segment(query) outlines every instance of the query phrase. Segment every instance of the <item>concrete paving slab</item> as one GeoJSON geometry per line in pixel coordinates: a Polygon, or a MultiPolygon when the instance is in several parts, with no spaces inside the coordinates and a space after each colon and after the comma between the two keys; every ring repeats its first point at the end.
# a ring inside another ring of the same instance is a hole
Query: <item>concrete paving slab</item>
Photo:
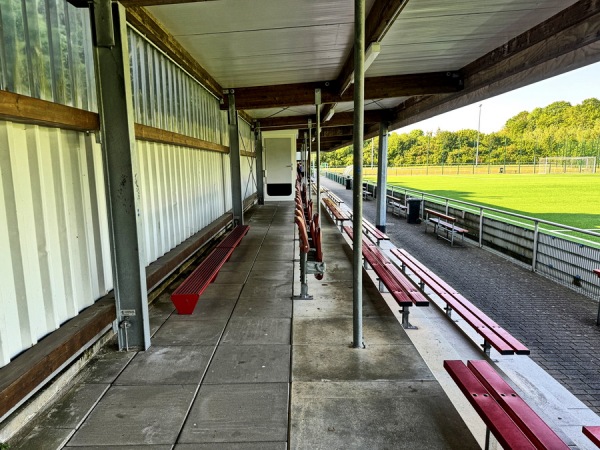
{"type": "Polygon", "coordinates": [[[254,383],[288,382],[290,377],[290,345],[230,345],[222,344],[218,348],[207,372],[203,384],[254,383]]]}
{"type": "Polygon", "coordinates": [[[230,262],[253,261],[255,260],[257,255],[259,252],[260,247],[256,246],[246,246],[242,247],[237,247],[231,255],[229,259],[230,262]]]}
{"type": "MultiPolygon", "coordinates": [[[[310,344],[327,345],[340,345],[345,346],[350,344],[352,339],[353,322],[351,318],[300,318],[294,319],[293,340],[294,345],[310,344]]],[[[410,341],[402,327],[394,317],[363,318],[363,332],[366,345],[385,345],[410,344],[410,341]]]]}
{"type": "Polygon", "coordinates": [[[77,383],[64,395],[47,410],[42,413],[39,417],[40,421],[39,425],[49,428],[64,428],[73,429],[77,428],[109,388],[110,384],[87,384],[77,383]]]}
{"type": "Polygon", "coordinates": [[[257,261],[289,261],[293,260],[293,249],[292,245],[284,247],[272,246],[263,246],[259,252],[256,258],[257,261]]]}
{"type": "Polygon", "coordinates": [[[10,447],[7,447],[11,450],[54,450],[62,448],[74,431],[73,429],[47,427],[43,426],[33,428],[23,439],[21,439],[17,442],[9,442],[10,447]]]}
{"type": "Polygon", "coordinates": [[[107,446],[153,444],[174,444],[196,390],[196,385],[160,386],[112,386],[83,425],[70,440],[69,445],[78,446],[102,445],[107,446]]]}
{"type": "MultiPolygon", "coordinates": [[[[361,380],[365,381],[374,380],[431,380],[435,379],[412,345],[370,345],[364,349],[354,349],[349,346],[307,345],[294,345],[292,364],[292,382],[303,381],[344,381],[361,380]]],[[[349,340],[353,339],[350,334],[349,340]]]]}
{"type": "Polygon", "coordinates": [[[165,347],[154,345],[144,352],[139,352],[115,382],[115,385],[136,385],[159,384],[163,385],[176,384],[196,384],[200,383],[214,350],[214,346],[191,346],[177,347],[173,346],[165,347]]]}
{"type": "MultiPolygon", "coordinates": [[[[274,266],[273,262],[269,261],[261,261],[257,260],[252,267],[252,271],[263,271],[265,272],[274,270],[274,266]]],[[[277,261],[276,266],[276,270],[293,270],[295,265],[299,264],[291,260],[291,257],[289,261],[277,261]]]]}
{"type": "Polygon", "coordinates": [[[277,299],[269,298],[241,298],[238,302],[234,310],[232,317],[237,318],[249,317],[262,318],[292,318],[292,301],[288,298],[281,298],[277,299]]]}
{"type": "Polygon", "coordinates": [[[195,320],[173,320],[169,319],[159,330],[154,336],[152,341],[154,345],[161,346],[197,346],[202,345],[213,346],[217,344],[227,323],[227,319],[195,320]]]}
{"type": "Polygon", "coordinates": [[[90,384],[96,383],[99,384],[109,384],[113,382],[135,355],[135,352],[119,352],[115,337],[110,342],[101,349],[84,367],[77,376],[77,381],[90,384]]]}
{"type": "Polygon", "coordinates": [[[251,279],[249,278],[242,291],[239,298],[253,298],[257,297],[266,298],[277,298],[286,297],[291,298],[292,294],[292,287],[289,280],[274,282],[257,279],[251,279]]]}
{"type": "Polygon", "coordinates": [[[239,271],[246,272],[251,270],[254,264],[254,261],[234,262],[228,261],[221,267],[220,272],[231,272],[231,271],[235,272],[239,271]]]}
{"type": "Polygon", "coordinates": [[[293,385],[291,414],[290,447],[296,449],[430,449],[458,449],[463,450],[480,448],[468,431],[465,425],[437,383],[432,382],[406,381],[402,382],[338,383],[297,383],[293,385]]]}
{"type": "Polygon", "coordinates": [[[216,278],[213,282],[215,284],[229,284],[244,283],[249,275],[250,271],[226,271],[222,272],[220,270],[216,278]]]}
{"type": "Polygon", "coordinates": [[[229,318],[237,302],[237,298],[218,298],[214,296],[210,296],[207,298],[202,295],[199,300],[192,314],[183,315],[181,314],[175,313],[168,319],[174,321],[199,320],[227,319],[229,318]]]}
{"type": "Polygon", "coordinates": [[[288,270],[273,270],[269,271],[259,270],[252,270],[248,277],[248,281],[260,280],[265,282],[270,281],[286,281],[291,282],[294,276],[294,272],[292,268],[288,270]]]}
{"type": "Polygon", "coordinates": [[[291,320],[278,318],[248,318],[232,317],[229,322],[222,340],[224,344],[248,345],[263,344],[290,344],[290,338],[291,320]]]}
{"type": "MultiPolygon", "coordinates": [[[[237,299],[244,285],[243,283],[222,284],[211,283],[205,290],[200,297],[200,300],[207,299],[215,299],[213,298],[222,299],[226,298],[229,299],[237,299]]],[[[227,265],[228,263],[224,264],[227,265]]]]}
{"type": "Polygon", "coordinates": [[[236,442],[287,441],[288,403],[288,383],[247,384],[203,385],[200,390],[197,398],[192,407],[181,434],[179,443],[236,442]]]}
{"type": "MultiPolygon", "coordinates": [[[[312,301],[300,300],[294,300],[294,317],[299,318],[305,318],[310,317],[314,318],[341,317],[353,317],[352,298],[338,299],[339,298],[329,299],[326,295],[314,294],[309,286],[309,293],[315,297],[312,301]]],[[[394,316],[387,305],[376,302],[367,302],[365,297],[363,297],[363,317],[375,317],[394,316]]]]}
{"type": "Polygon", "coordinates": [[[235,443],[229,442],[227,443],[194,444],[179,444],[175,446],[174,450],[287,450],[287,442],[258,442],[252,443],[248,442],[240,443],[235,443]]]}
{"type": "MultiPolygon", "coordinates": [[[[134,445],[132,446],[111,446],[110,449],[113,450],[170,450],[174,447],[171,445],[134,445]]],[[[107,450],[107,446],[103,446],[71,446],[65,447],[71,450],[107,450]]]]}

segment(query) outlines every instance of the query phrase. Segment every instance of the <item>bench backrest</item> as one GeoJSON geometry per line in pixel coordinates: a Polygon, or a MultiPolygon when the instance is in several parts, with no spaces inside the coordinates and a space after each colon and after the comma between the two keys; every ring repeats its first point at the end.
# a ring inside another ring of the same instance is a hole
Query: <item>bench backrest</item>
{"type": "Polygon", "coordinates": [[[303,216],[296,213],[295,218],[295,223],[297,224],[299,232],[299,244],[300,252],[307,254],[310,248],[309,245],[308,235],[306,227],[306,223],[303,216]]]}
{"type": "Polygon", "coordinates": [[[441,218],[449,222],[454,222],[457,220],[456,218],[437,211],[428,208],[424,210],[426,214],[433,215],[441,218]]]}

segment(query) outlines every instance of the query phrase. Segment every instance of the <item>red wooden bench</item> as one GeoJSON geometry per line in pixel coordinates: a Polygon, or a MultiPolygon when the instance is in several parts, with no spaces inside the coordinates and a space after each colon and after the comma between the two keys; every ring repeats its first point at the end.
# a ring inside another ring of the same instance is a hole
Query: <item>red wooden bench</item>
{"type": "Polygon", "coordinates": [[[218,244],[217,248],[236,248],[240,243],[244,236],[248,233],[249,229],[249,225],[239,225],[233,229],[229,235],[218,244]]]}
{"type": "MultiPolygon", "coordinates": [[[[384,291],[383,286],[390,293],[396,302],[401,307],[402,319],[402,324],[404,328],[414,328],[409,321],[409,307],[413,305],[418,306],[429,306],[429,301],[410,281],[401,271],[396,268],[379,247],[372,242],[365,236],[362,252],[365,262],[375,273],[379,280],[379,290],[384,291]]],[[[344,225],[343,229],[352,240],[353,238],[353,228],[344,225]]]]}
{"type": "Polygon", "coordinates": [[[600,276],[600,269],[594,269],[593,271],[599,278],[600,276]]]}
{"type": "Polygon", "coordinates": [[[584,426],[582,429],[584,435],[588,437],[596,446],[600,448],[600,426],[584,426]]]}
{"type": "Polygon", "coordinates": [[[570,449],[558,436],[500,376],[488,362],[483,360],[469,361],[466,366],[461,360],[448,360],[444,362],[444,367],[466,397],[487,426],[486,441],[485,449],[489,449],[489,430],[493,434],[504,449],[570,449]]]}
{"type": "Polygon", "coordinates": [[[351,215],[341,210],[339,206],[332,199],[328,197],[324,197],[322,201],[324,205],[329,211],[335,222],[337,226],[339,226],[341,231],[344,222],[351,219],[351,215]]]}
{"type": "Polygon", "coordinates": [[[229,258],[243,237],[248,233],[249,226],[240,226],[235,228],[200,264],[181,284],[171,295],[171,299],[179,314],[185,315],[192,314],[198,301],[200,296],[204,291],[216,278],[220,269],[229,258]]]}
{"type": "Polygon", "coordinates": [[[441,237],[449,241],[453,247],[455,233],[456,234],[460,234],[464,241],[464,236],[469,230],[459,227],[455,224],[456,218],[431,209],[425,209],[425,232],[427,232],[428,225],[433,225],[433,231],[437,237],[441,237]],[[446,236],[441,235],[438,231],[442,231],[445,232],[446,236]]]}
{"type": "Polygon", "coordinates": [[[449,316],[452,310],[456,311],[476,332],[484,338],[483,350],[489,355],[490,345],[503,355],[516,354],[528,355],[531,351],[521,343],[465,298],[453,288],[403,249],[392,249],[391,253],[400,261],[404,271],[407,267],[420,281],[421,290],[427,286],[446,303],[446,312],[449,316]]]}
{"type": "Polygon", "coordinates": [[[375,239],[378,245],[382,240],[389,240],[390,238],[384,233],[380,230],[375,227],[372,223],[365,219],[363,219],[363,230],[366,234],[371,236],[375,239]]]}

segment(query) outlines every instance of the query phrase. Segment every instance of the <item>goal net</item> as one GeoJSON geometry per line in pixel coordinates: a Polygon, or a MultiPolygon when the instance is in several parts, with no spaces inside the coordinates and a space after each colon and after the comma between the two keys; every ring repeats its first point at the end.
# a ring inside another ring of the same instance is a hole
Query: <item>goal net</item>
{"type": "Polygon", "coordinates": [[[546,157],[544,158],[540,158],[539,163],[539,173],[543,174],[560,173],[596,173],[596,157],[546,157]]]}

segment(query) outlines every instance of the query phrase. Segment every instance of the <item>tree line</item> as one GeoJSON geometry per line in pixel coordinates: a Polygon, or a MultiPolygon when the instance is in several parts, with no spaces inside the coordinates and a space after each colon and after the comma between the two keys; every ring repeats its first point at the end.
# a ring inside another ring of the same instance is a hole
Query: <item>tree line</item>
{"type": "MultiPolygon", "coordinates": [[[[504,126],[500,131],[487,134],[471,129],[465,129],[453,132],[438,129],[435,133],[416,130],[401,134],[393,132],[388,136],[388,166],[395,167],[406,165],[415,165],[474,164],[477,157],[477,164],[531,164],[544,157],[566,157],[597,156],[600,161],[600,99],[590,98],[577,105],[564,101],[559,101],[542,108],[536,108],[531,112],[523,111],[507,120],[504,126]]],[[[322,161],[333,167],[340,167],[352,165],[352,145],[336,151],[322,154],[322,161]]],[[[364,166],[377,165],[378,137],[364,142],[363,161],[364,166]]]]}

